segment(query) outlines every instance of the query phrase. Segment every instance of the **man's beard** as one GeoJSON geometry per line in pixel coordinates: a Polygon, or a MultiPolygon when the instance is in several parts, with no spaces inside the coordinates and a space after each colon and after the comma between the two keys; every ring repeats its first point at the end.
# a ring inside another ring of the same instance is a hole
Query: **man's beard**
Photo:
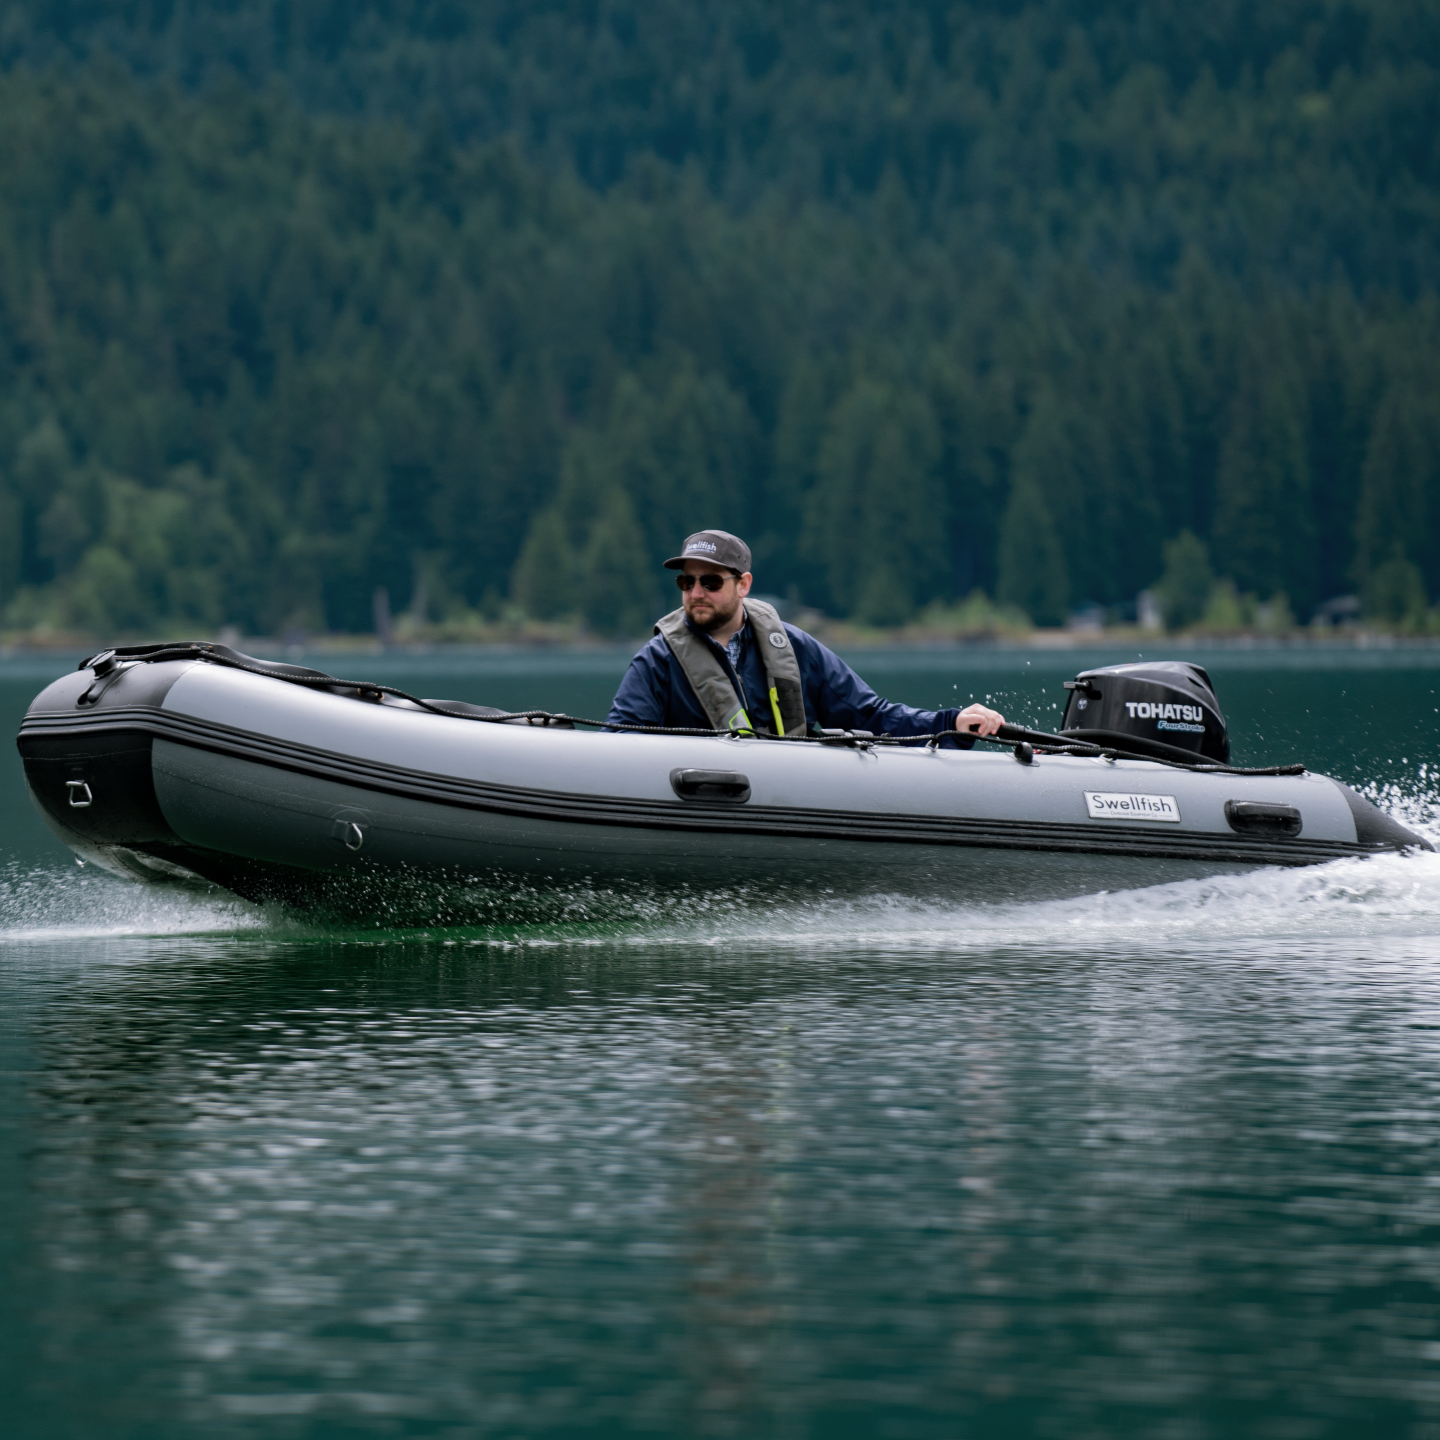
{"type": "Polygon", "coordinates": [[[723,626],[732,620],[737,613],[741,603],[741,598],[737,595],[728,609],[722,610],[717,603],[710,616],[704,619],[691,615],[691,622],[697,629],[707,633],[723,626]]]}

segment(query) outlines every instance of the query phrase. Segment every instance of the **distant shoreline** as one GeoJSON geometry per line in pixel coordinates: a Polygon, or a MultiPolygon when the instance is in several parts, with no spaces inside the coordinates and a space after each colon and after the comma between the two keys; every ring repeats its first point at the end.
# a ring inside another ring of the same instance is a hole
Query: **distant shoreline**
{"type": "MultiPolygon", "coordinates": [[[[1165,634],[1128,628],[1105,630],[1038,630],[1025,637],[929,638],[901,633],[889,638],[869,633],[847,633],[845,627],[827,627],[820,637],[832,648],[849,653],[935,654],[1064,652],[1103,649],[1305,652],[1427,652],[1440,650],[1440,637],[1395,635],[1383,632],[1320,633],[1301,631],[1280,635],[1208,635],[1189,633],[1165,634]]],[[[271,637],[227,637],[221,642],[241,651],[270,659],[299,657],[405,658],[462,656],[627,655],[646,642],[644,635],[628,639],[584,638],[477,641],[409,641],[384,644],[368,636],[318,636],[288,643],[271,637]]],[[[96,649],[96,642],[68,635],[54,640],[0,643],[0,661],[70,657],[80,658],[96,649]]]]}

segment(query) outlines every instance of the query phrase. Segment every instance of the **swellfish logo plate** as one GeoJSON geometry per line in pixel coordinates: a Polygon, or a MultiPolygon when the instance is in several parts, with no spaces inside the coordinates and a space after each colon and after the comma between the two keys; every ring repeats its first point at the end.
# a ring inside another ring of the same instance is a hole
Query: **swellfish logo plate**
{"type": "Polygon", "coordinates": [[[1163,795],[1098,792],[1084,792],[1089,816],[1096,818],[1180,823],[1181,817],[1175,797],[1163,795]]]}

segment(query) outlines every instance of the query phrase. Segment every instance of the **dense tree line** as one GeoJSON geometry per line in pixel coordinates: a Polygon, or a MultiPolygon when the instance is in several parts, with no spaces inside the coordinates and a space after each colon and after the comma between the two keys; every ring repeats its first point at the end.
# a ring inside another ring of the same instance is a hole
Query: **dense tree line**
{"type": "Polygon", "coordinates": [[[1400,621],[1440,595],[1439,10],[1434,4],[1281,4],[1257,15],[1156,5],[673,5],[197,4],[13,6],[0,41],[0,396],[0,600],[6,626],[370,629],[376,586],[432,615],[518,604],[539,618],[581,612],[597,628],[635,633],[667,600],[653,567],[687,529],[718,523],[752,538],[763,588],[881,625],[978,588],[1047,622],[1083,602],[1122,604],[1174,562],[1306,615],[1321,598],[1361,586],[1373,611],[1400,621]]]}

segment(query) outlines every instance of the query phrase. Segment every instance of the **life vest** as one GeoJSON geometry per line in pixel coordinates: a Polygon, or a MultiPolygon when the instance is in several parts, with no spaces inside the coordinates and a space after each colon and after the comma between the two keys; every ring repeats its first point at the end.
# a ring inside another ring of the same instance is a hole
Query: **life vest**
{"type": "Polygon", "coordinates": [[[653,632],[662,636],[683,670],[715,730],[762,732],[783,736],[804,734],[807,725],[799,666],[788,635],[773,605],[748,598],[744,603],[747,618],[756,637],[768,683],[769,714],[757,714],[753,722],[716,651],[715,644],[687,626],[683,606],[657,621],[653,632]]]}

